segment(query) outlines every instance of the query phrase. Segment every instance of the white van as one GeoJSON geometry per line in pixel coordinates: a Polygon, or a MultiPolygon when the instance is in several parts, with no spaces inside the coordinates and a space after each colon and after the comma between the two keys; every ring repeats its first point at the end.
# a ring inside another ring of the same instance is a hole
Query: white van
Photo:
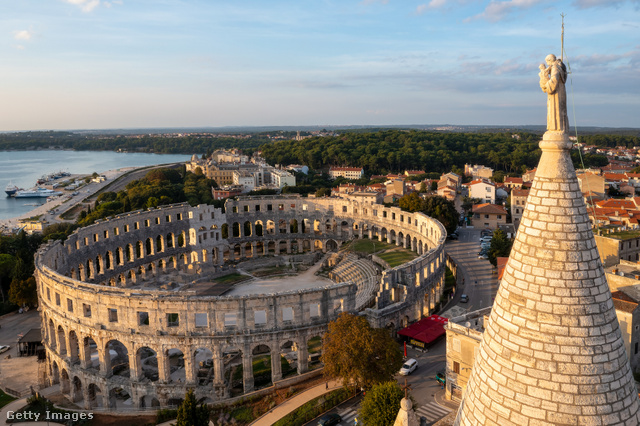
{"type": "Polygon", "coordinates": [[[401,369],[400,368],[399,374],[404,375],[408,375],[410,374],[417,369],[418,365],[418,364],[417,360],[413,359],[408,359],[404,364],[401,369]]]}

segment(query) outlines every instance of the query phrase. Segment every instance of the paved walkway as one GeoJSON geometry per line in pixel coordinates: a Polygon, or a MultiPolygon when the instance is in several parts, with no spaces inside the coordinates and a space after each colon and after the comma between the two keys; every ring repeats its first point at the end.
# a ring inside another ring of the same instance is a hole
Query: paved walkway
{"type": "Polygon", "coordinates": [[[270,411],[250,424],[250,425],[261,426],[270,426],[283,417],[309,401],[324,394],[341,387],[343,383],[336,381],[328,381],[328,390],[325,383],[313,387],[308,389],[285,401],[281,404],[275,407],[270,411]]]}

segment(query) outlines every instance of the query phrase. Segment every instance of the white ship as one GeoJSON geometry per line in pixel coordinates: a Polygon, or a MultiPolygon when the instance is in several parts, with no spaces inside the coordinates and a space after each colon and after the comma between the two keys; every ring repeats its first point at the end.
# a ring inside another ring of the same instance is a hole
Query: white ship
{"type": "Polygon", "coordinates": [[[39,187],[29,190],[21,190],[16,192],[14,196],[16,198],[46,198],[52,196],[58,195],[62,195],[62,192],[56,191],[49,189],[39,187]]]}

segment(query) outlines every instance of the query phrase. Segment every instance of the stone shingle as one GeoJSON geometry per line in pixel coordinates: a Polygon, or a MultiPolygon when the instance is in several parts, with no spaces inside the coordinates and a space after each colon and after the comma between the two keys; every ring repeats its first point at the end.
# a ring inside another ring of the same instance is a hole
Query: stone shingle
{"type": "Polygon", "coordinates": [[[469,426],[497,424],[540,425],[556,424],[589,425],[640,425],[640,405],[615,313],[615,308],[598,255],[587,212],[568,151],[571,145],[566,137],[547,132],[540,144],[543,152],[510,256],[476,359],[455,424],[469,426]]]}

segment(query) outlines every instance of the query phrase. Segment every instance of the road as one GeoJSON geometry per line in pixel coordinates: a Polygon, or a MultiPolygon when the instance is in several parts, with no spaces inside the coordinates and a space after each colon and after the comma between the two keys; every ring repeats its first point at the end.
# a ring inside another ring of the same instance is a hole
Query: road
{"type": "MultiPolygon", "coordinates": [[[[469,303],[458,303],[458,306],[463,307],[469,311],[475,311],[492,305],[494,299],[498,288],[497,271],[488,260],[479,259],[477,254],[480,250],[480,242],[479,242],[481,230],[472,228],[459,228],[457,232],[459,236],[458,240],[448,240],[446,244],[446,251],[456,262],[462,269],[462,277],[465,283],[464,286],[459,286],[456,292],[456,302],[461,294],[467,294],[469,297],[469,303]]],[[[461,280],[459,277],[458,281],[460,284],[461,280]]]]}

